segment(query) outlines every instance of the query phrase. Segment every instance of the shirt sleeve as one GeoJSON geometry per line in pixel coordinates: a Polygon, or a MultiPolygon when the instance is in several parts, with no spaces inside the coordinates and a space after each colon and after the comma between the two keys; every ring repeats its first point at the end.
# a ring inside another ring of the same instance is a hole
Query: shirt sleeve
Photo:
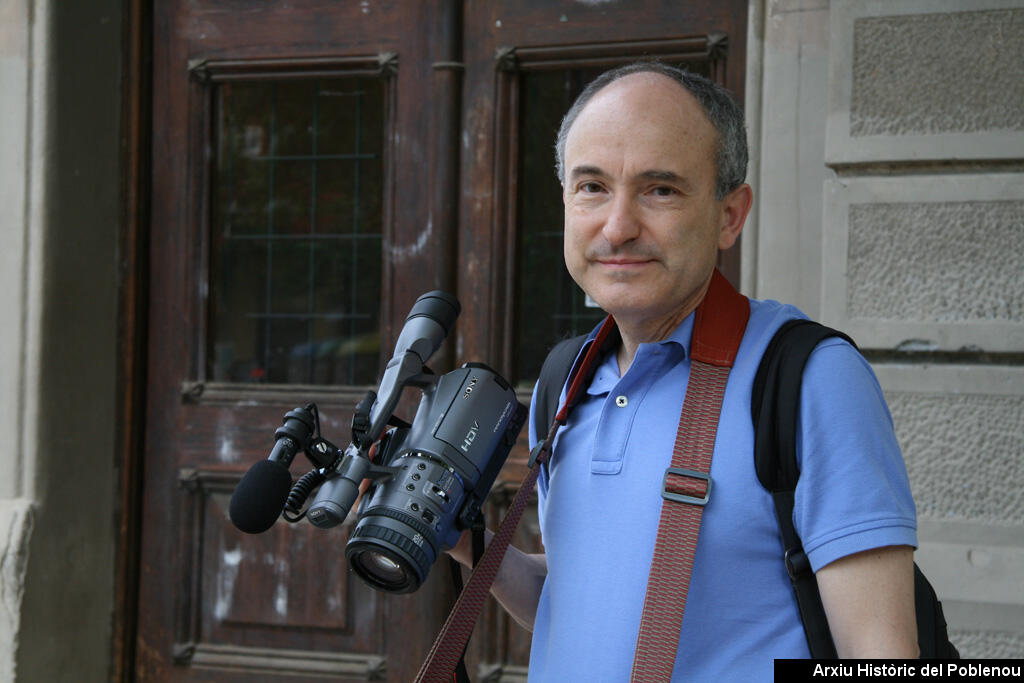
{"type": "Polygon", "coordinates": [[[821,343],[810,356],[802,381],[800,419],[797,440],[797,455],[800,474],[795,496],[794,523],[814,571],[842,557],[874,548],[895,545],[917,546],[915,509],[906,469],[880,385],[867,361],[846,341],[830,339],[821,343]]]}

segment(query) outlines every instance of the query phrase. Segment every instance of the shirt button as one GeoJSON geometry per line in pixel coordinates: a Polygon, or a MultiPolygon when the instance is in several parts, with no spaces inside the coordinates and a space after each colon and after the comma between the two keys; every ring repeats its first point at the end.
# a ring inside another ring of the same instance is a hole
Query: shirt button
{"type": "Polygon", "coordinates": [[[628,399],[625,395],[621,395],[616,397],[615,402],[618,407],[626,407],[628,404],[628,399]]]}

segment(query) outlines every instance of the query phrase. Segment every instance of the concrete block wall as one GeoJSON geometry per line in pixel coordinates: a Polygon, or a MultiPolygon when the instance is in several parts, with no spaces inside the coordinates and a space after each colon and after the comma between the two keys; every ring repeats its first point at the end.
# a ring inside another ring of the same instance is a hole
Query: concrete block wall
{"type": "Polygon", "coordinates": [[[761,199],[754,213],[753,236],[744,243],[744,287],[758,297],[796,301],[808,314],[851,334],[871,359],[890,404],[918,508],[920,543],[917,559],[943,599],[954,640],[965,657],[1024,657],[1024,308],[1024,38],[1024,1],[1015,0],[773,0],[753,3],[748,97],[756,95],[749,122],[761,144],[753,173],[761,199]]]}

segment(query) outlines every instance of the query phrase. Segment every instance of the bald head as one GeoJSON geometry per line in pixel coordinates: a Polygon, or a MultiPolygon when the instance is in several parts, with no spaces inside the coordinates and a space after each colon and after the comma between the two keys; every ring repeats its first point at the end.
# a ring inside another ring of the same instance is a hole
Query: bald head
{"type": "Polygon", "coordinates": [[[709,79],[656,62],[632,64],[606,72],[593,81],[585,88],[564,117],[559,130],[556,145],[556,169],[560,182],[564,185],[566,181],[565,154],[566,144],[570,131],[580,114],[597,94],[615,82],[635,74],[664,77],[666,88],[677,87],[683,89],[696,101],[715,133],[713,148],[715,171],[715,198],[720,199],[744,183],[748,156],[743,113],[727,91],[709,79]]]}

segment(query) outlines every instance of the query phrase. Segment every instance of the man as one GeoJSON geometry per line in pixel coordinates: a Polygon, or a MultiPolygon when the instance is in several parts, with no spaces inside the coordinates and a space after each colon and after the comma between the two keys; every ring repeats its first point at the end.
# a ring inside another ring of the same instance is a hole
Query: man
{"type": "MultiPolygon", "coordinates": [[[[565,210],[564,257],[573,279],[616,320],[622,342],[600,362],[585,396],[569,416],[539,481],[540,519],[545,555],[528,555],[510,548],[492,592],[519,622],[533,631],[530,681],[566,680],[623,681],[629,677],[661,507],[661,479],[670,459],[688,374],[693,313],[708,290],[718,251],[735,244],[752,204],[752,189],[745,184],[746,146],[742,114],[725,91],[705,79],[656,64],[637,64],[604,74],[586,89],[563,122],[556,149],[565,210]]],[[[799,457],[801,468],[794,518],[815,573],[840,657],[917,657],[912,561],[916,522],[905,471],[880,389],[867,363],[847,343],[829,339],[815,350],[804,374],[799,457]]],[[[770,337],[784,321],[802,314],[775,302],[751,301],[751,317],[723,401],[711,472],[714,492],[704,511],[677,655],[674,680],[771,680],[773,658],[808,656],[806,641],[784,566],[773,505],[754,474],[749,402],[753,375],[770,337]]],[[[452,553],[465,561],[465,542],[452,553]]]]}

